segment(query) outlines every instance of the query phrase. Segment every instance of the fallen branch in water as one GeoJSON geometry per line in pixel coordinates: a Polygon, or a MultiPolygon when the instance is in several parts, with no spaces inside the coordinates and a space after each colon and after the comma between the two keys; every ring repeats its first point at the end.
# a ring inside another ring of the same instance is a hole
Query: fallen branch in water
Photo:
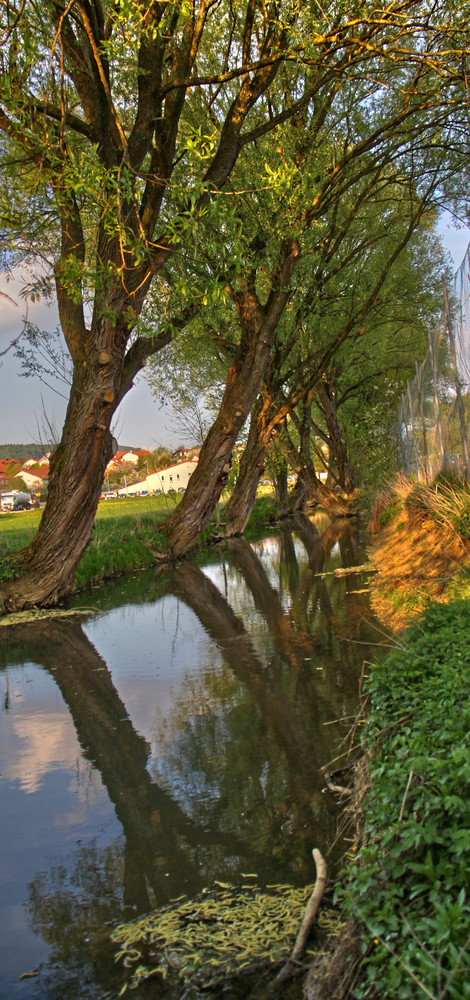
{"type": "Polygon", "coordinates": [[[315,848],[312,852],[316,868],[316,879],[314,889],[307,905],[305,912],[291,955],[272,983],[271,990],[275,990],[282,982],[291,977],[298,971],[300,957],[304,952],[310,932],[314,923],[325,888],[327,881],[327,868],[326,863],[320,851],[315,848]]]}
{"type": "Polygon", "coordinates": [[[331,779],[330,775],[326,772],[325,777],[326,785],[329,791],[336,794],[344,795],[349,796],[353,794],[353,790],[345,786],[339,785],[334,783],[331,779]]]}
{"type": "Polygon", "coordinates": [[[334,570],[322,572],[320,572],[313,575],[317,578],[324,578],[329,575],[333,575],[336,577],[344,577],[352,574],[356,574],[365,572],[370,573],[374,573],[378,572],[377,568],[371,563],[366,563],[358,566],[346,567],[339,567],[334,570]]]}

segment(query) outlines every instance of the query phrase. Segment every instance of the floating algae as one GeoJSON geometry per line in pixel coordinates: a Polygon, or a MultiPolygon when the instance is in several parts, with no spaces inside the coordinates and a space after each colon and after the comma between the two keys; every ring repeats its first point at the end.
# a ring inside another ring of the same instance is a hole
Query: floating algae
{"type": "Polygon", "coordinates": [[[152,976],[159,976],[167,981],[190,987],[187,995],[198,996],[200,990],[205,990],[241,973],[246,974],[262,965],[285,961],[289,953],[313,887],[272,886],[268,890],[259,890],[253,886],[237,888],[228,885],[224,891],[207,890],[195,899],[180,899],[133,922],[119,925],[110,937],[118,949],[115,958],[129,971],[120,996],[129,988],[133,989],[152,976]]]}
{"type": "Polygon", "coordinates": [[[97,609],[93,608],[57,609],[58,608],[46,609],[35,608],[10,614],[0,617],[0,626],[5,627],[21,624],[25,624],[34,623],[43,620],[57,619],[59,618],[72,620],[83,616],[90,617],[98,613],[97,609]]]}

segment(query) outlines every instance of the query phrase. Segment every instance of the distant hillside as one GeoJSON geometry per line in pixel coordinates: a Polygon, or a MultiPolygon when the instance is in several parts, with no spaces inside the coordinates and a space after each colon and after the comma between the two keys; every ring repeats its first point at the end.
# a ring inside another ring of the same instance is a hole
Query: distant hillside
{"type": "Polygon", "coordinates": [[[45,452],[52,450],[53,445],[47,444],[37,444],[29,443],[27,444],[4,444],[0,445],[0,458],[8,458],[15,459],[19,461],[25,461],[29,458],[34,458],[39,459],[43,456],[45,452]]]}
{"type": "MultiPolygon", "coordinates": [[[[36,444],[31,443],[27,444],[0,444],[0,459],[5,458],[15,459],[19,461],[25,461],[30,458],[39,459],[47,452],[52,451],[55,445],[51,444],[36,444]]],[[[140,446],[129,446],[118,444],[119,451],[138,451],[140,446]]]]}

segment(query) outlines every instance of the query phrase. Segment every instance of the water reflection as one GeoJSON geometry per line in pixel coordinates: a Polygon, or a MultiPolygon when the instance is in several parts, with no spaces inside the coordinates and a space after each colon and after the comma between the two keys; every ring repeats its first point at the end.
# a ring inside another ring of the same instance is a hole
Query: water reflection
{"type": "Polygon", "coordinates": [[[351,522],[314,522],[300,515],[293,526],[255,544],[235,538],[218,558],[203,568],[184,562],[165,574],[146,573],[106,589],[99,597],[104,613],[81,624],[57,619],[0,630],[0,664],[5,676],[3,775],[1,782],[4,852],[17,859],[5,874],[4,930],[16,924],[17,959],[8,951],[2,997],[32,997],[31,980],[21,982],[18,975],[42,962],[46,964],[34,987],[36,997],[94,997],[115,987],[99,946],[105,925],[164,903],[182,892],[195,893],[215,879],[236,881],[243,871],[257,872],[260,882],[311,880],[312,845],[335,857],[336,809],[325,789],[319,768],[337,755],[357,702],[358,681],[368,641],[376,641],[359,576],[335,578],[333,567],[360,563],[359,535],[351,522]],[[25,823],[27,798],[35,822],[18,841],[18,822],[25,823]],[[124,605],[126,585],[133,598],[124,605]]]}

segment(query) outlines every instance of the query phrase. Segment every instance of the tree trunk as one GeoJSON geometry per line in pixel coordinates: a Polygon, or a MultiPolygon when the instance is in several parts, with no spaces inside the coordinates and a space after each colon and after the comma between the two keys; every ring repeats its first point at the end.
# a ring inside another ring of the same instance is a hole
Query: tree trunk
{"type": "Polygon", "coordinates": [[[348,457],[346,444],[338,421],[335,389],[324,379],[318,386],[318,397],[324,414],[329,437],[330,453],[332,452],[336,469],[338,485],[345,493],[351,493],[354,488],[354,484],[348,457]]]}
{"type": "Polygon", "coordinates": [[[293,489],[288,497],[289,511],[292,513],[296,513],[302,509],[308,497],[308,491],[306,486],[302,479],[298,477],[293,489]]]}
{"type": "Polygon", "coordinates": [[[18,579],[2,585],[3,611],[11,612],[37,605],[52,605],[73,589],[76,568],[90,540],[106,466],[112,455],[113,447],[109,426],[117,404],[118,393],[114,387],[120,382],[120,363],[113,363],[111,373],[109,364],[105,371],[97,365],[76,365],[61,441],[51,457],[48,499],[37,534],[31,543],[20,555],[20,575],[18,579]]]}
{"type": "Polygon", "coordinates": [[[308,408],[307,404],[301,419],[298,423],[300,430],[300,447],[298,451],[285,428],[282,438],[282,443],[289,464],[296,472],[301,485],[297,486],[295,496],[296,510],[307,499],[321,503],[326,503],[331,497],[331,492],[324,485],[317,475],[310,451],[310,430],[308,408]]]}
{"type": "Polygon", "coordinates": [[[236,367],[230,369],[226,387],[218,415],[209,432],[200,453],[198,464],[192,475],[182,501],[167,519],[164,527],[170,542],[172,555],[178,557],[186,554],[195,546],[202,531],[208,523],[227,481],[231,466],[233,446],[255,400],[269,356],[269,347],[266,343],[265,349],[257,352],[256,358],[246,358],[238,371],[236,367]]]}
{"type": "Polygon", "coordinates": [[[238,312],[241,329],[241,337],[234,365],[230,368],[220,410],[201,450],[197,468],[191,477],[188,487],[180,504],[165,521],[165,530],[170,542],[172,555],[178,557],[184,555],[192,549],[209,521],[228,478],[232,457],[232,451],[238,435],[254,404],[270,359],[272,345],[276,328],[289,298],[290,281],[299,251],[297,240],[288,240],[282,245],[269,296],[265,305],[260,304],[254,285],[254,275],[233,294],[238,312]]]}
{"type": "Polygon", "coordinates": [[[253,507],[260,478],[264,470],[266,458],[271,437],[271,429],[267,423],[270,401],[260,397],[255,406],[252,416],[247,444],[241,458],[238,477],[226,510],[226,533],[231,536],[240,534],[244,531],[253,507]]]}
{"type": "Polygon", "coordinates": [[[287,513],[289,503],[288,490],[288,467],[285,460],[278,459],[274,470],[273,481],[276,502],[281,513],[287,513]]]}

